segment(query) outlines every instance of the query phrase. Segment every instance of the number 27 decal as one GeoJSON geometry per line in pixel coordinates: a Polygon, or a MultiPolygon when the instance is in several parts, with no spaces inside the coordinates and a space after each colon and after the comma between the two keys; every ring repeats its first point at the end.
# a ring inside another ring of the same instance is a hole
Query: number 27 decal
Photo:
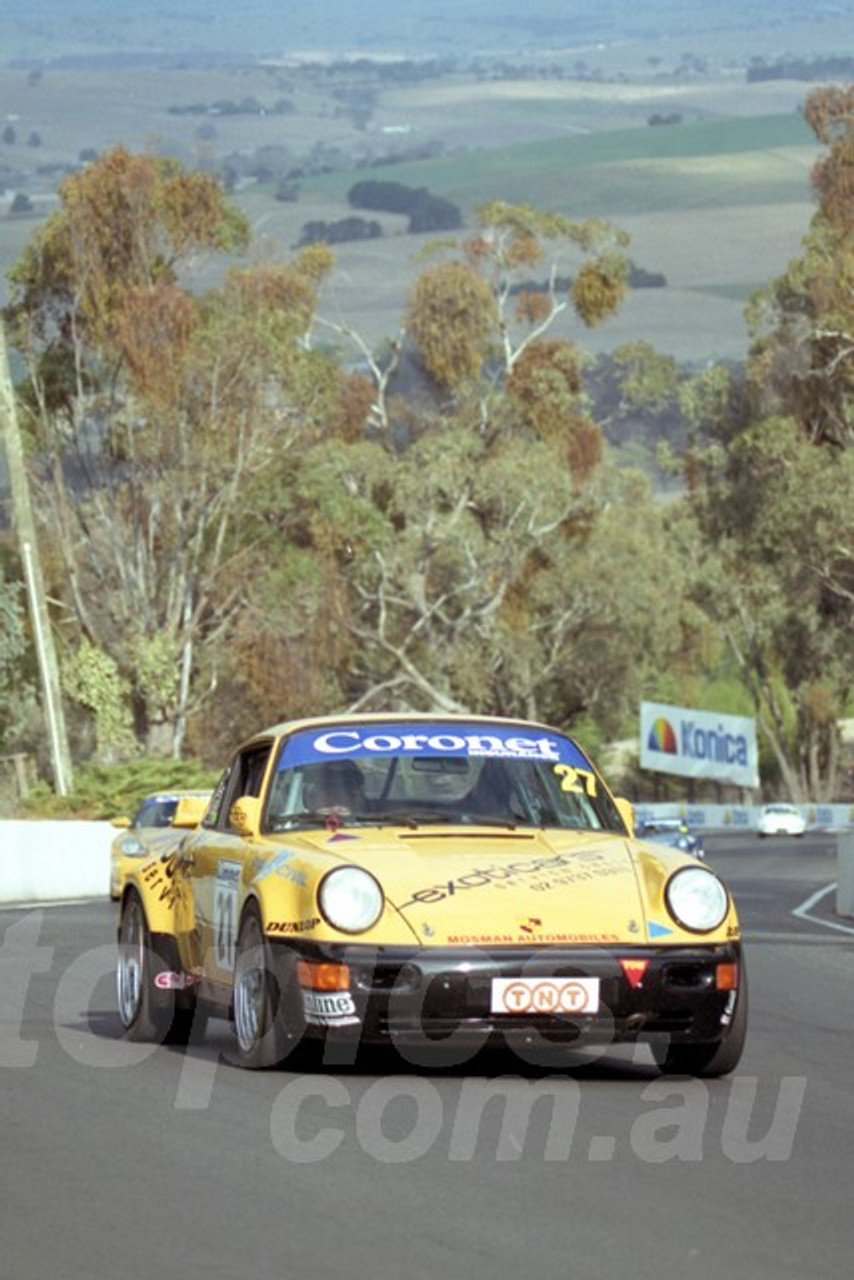
{"type": "Polygon", "coordinates": [[[597,780],[595,774],[590,770],[583,769],[564,764],[554,765],[554,772],[560,779],[561,790],[565,792],[580,793],[585,794],[590,797],[595,797],[597,793],[597,780]]]}

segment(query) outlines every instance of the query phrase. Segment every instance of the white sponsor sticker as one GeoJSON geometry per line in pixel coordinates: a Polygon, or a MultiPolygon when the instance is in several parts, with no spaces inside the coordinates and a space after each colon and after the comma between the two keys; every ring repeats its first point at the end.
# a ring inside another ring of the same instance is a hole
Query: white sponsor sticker
{"type": "Polygon", "coordinates": [[[235,959],[239,891],[242,868],[241,862],[228,860],[218,861],[213,908],[213,934],[215,963],[218,968],[227,972],[233,972],[235,959]]]}
{"type": "Polygon", "coordinates": [[[329,993],[303,990],[302,995],[306,1021],[312,1025],[325,1026],[336,1026],[357,1024],[359,1022],[351,992],[337,992],[329,993]]]}
{"type": "Polygon", "coordinates": [[[599,1010],[600,997],[599,993],[600,981],[596,978],[567,978],[559,977],[521,978],[494,978],[491,985],[491,1013],[522,1015],[566,1015],[595,1014],[599,1010]]]}
{"type": "Polygon", "coordinates": [[[154,984],[158,989],[167,990],[184,990],[196,984],[198,980],[194,974],[170,971],[161,971],[154,976],[154,984]]]}

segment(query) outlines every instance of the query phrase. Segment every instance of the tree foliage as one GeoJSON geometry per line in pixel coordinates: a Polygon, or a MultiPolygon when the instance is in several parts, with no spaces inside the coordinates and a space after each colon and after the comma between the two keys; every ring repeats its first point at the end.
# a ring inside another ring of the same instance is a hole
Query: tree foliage
{"type": "Polygon", "coordinates": [[[840,759],[839,725],[854,691],[854,672],[851,665],[851,637],[854,626],[854,454],[813,445],[793,419],[770,418],[749,423],[729,441],[726,449],[712,447],[705,455],[702,486],[694,496],[708,553],[693,591],[708,614],[718,622],[734,656],[788,794],[797,801],[833,799],[840,759]]]}
{"type": "MultiPolygon", "coordinates": [[[[850,443],[853,141],[851,93],[826,90],[809,98],[808,119],[828,151],[813,175],[818,206],[801,258],[753,304],[753,347],[746,381],[717,366],[690,375],[640,340],[616,350],[612,429],[639,412],[679,420],[683,491],[663,504],[638,472],[617,468],[586,391],[587,356],[557,321],[590,328],[616,312],[629,286],[625,235],[609,224],[494,201],[478,209],[473,233],[435,246],[414,281],[402,334],[378,350],[319,313],[321,289],[334,264],[328,246],[308,245],[284,263],[238,264],[248,227],[209,178],[118,148],[63,184],[60,209],[39,229],[12,273],[7,319],[30,376],[20,395],[54,598],[62,602],[66,692],[88,711],[95,759],[190,752],[211,762],[263,722],[345,708],[497,712],[589,727],[595,738],[631,733],[641,697],[705,706],[704,676],[752,703],[783,786],[794,799],[830,799],[839,765],[838,719],[851,703],[850,637],[854,620],[854,453],[850,443]],[[222,283],[205,291],[190,287],[201,254],[223,254],[222,283]],[[358,370],[314,340],[320,327],[357,350],[358,370]]],[[[0,692],[8,692],[27,645],[17,597],[0,589],[0,610],[8,624],[0,652],[0,692]]]]}
{"type": "MultiPolygon", "coordinates": [[[[232,247],[244,238],[241,224],[210,181],[118,150],[63,187],[63,205],[12,274],[13,292],[8,314],[31,371],[26,422],[38,451],[34,477],[54,539],[56,563],[62,565],[62,594],[75,615],[81,636],[101,665],[115,670],[115,689],[129,688],[135,728],[149,750],[181,752],[189,714],[199,700],[197,649],[226,637],[240,605],[253,550],[235,536],[244,502],[255,478],[324,429],[329,407],[337,399],[338,377],[327,361],[304,348],[319,285],[332,262],[327,249],[308,249],[286,265],[231,271],[222,287],[196,296],[180,284],[180,271],[199,247],[232,247]],[[57,367],[65,368],[61,396],[55,395],[57,367]]],[[[80,650],[75,687],[83,702],[106,714],[83,675],[94,668],[80,650]]],[[[117,721],[101,743],[118,741],[117,721]]]]}
{"type": "Polygon", "coordinates": [[[804,113],[818,140],[828,148],[813,168],[812,183],[818,206],[804,240],[804,253],[791,262],[786,272],[756,296],[749,315],[752,333],[751,372],[761,413],[792,415],[809,440],[848,449],[854,441],[854,198],[854,87],[827,86],[810,93],[804,113]]]}
{"type": "Polygon", "coordinates": [[[461,240],[449,240],[433,246],[432,252],[453,253],[452,260],[426,270],[417,282],[407,311],[406,326],[432,376],[447,390],[456,390],[481,374],[489,357],[496,357],[506,377],[529,345],[543,337],[562,313],[570,308],[581,323],[592,328],[617,311],[626,294],[629,264],[624,252],[629,238],[606,221],[597,219],[575,222],[559,214],[537,210],[530,206],[493,201],[476,209],[477,232],[461,240]],[[566,294],[558,290],[561,253],[572,253],[580,264],[566,294]],[[547,279],[544,289],[519,291],[518,286],[536,268],[543,270],[547,279]]]}

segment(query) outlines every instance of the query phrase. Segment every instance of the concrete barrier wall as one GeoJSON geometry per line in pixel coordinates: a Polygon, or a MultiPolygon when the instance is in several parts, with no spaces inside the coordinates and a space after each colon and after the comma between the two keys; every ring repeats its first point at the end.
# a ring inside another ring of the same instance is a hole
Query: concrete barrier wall
{"type": "MultiPolygon", "coordinates": [[[[705,831],[737,831],[754,832],[761,806],[748,806],[704,804],[693,804],[685,802],[673,802],[657,804],[640,803],[635,807],[638,820],[656,816],[682,817],[694,828],[705,831]]],[[[827,805],[807,805],[796,806],[806,819],[808,829],[838,832],[854,827],[854,805],[839,804],[827,805]]]]}
{"type": "Polygon", "coordinates": [[[837,835],[837,881],[836,908],[839,915],[849,917],[854,917],[854,831],[848,831],[837,835]]]}
{"type": "MultiPolygon", "coordinates": [[[[116,831],[109,822],[55,821],[2,821],[0,825],[0,903],[9,903],[104,897],[109,894],[109,850],[116,831]]],[[[637,817],[682,816],[693,826],[704,831],[754,831],[759,807],[712,805],[670,804],[638,805],[637,817]]],[[[854,806],[835,805],[831,806],[801,806],[811,828],[842,833],[854,827],[854,806]]],[[[854,835],[853,831],[849,842],[852,885],[842,893],[850,895],[850,914],[854,914],[854,835]]]]}
{"type": "Polygon", "coordinates": [[[68,899],[107,897],[109,893],[110,844],[117,831],[108,822],[62,821],[2,821],[0,825],[0,903],[24,903],[68,899]]]}

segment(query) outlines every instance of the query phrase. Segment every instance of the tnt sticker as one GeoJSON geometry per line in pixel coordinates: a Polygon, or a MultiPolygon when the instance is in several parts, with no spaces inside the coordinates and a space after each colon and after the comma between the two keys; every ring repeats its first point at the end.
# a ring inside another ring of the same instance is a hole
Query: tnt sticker
{"type": "Polygon", "coordinates": [[[493,979],[491,986],[491,1012],[503,1014],[567,1015],[594,1014],[599,1010],[599,979],[583,978],[530,978],[493,979]]]}

